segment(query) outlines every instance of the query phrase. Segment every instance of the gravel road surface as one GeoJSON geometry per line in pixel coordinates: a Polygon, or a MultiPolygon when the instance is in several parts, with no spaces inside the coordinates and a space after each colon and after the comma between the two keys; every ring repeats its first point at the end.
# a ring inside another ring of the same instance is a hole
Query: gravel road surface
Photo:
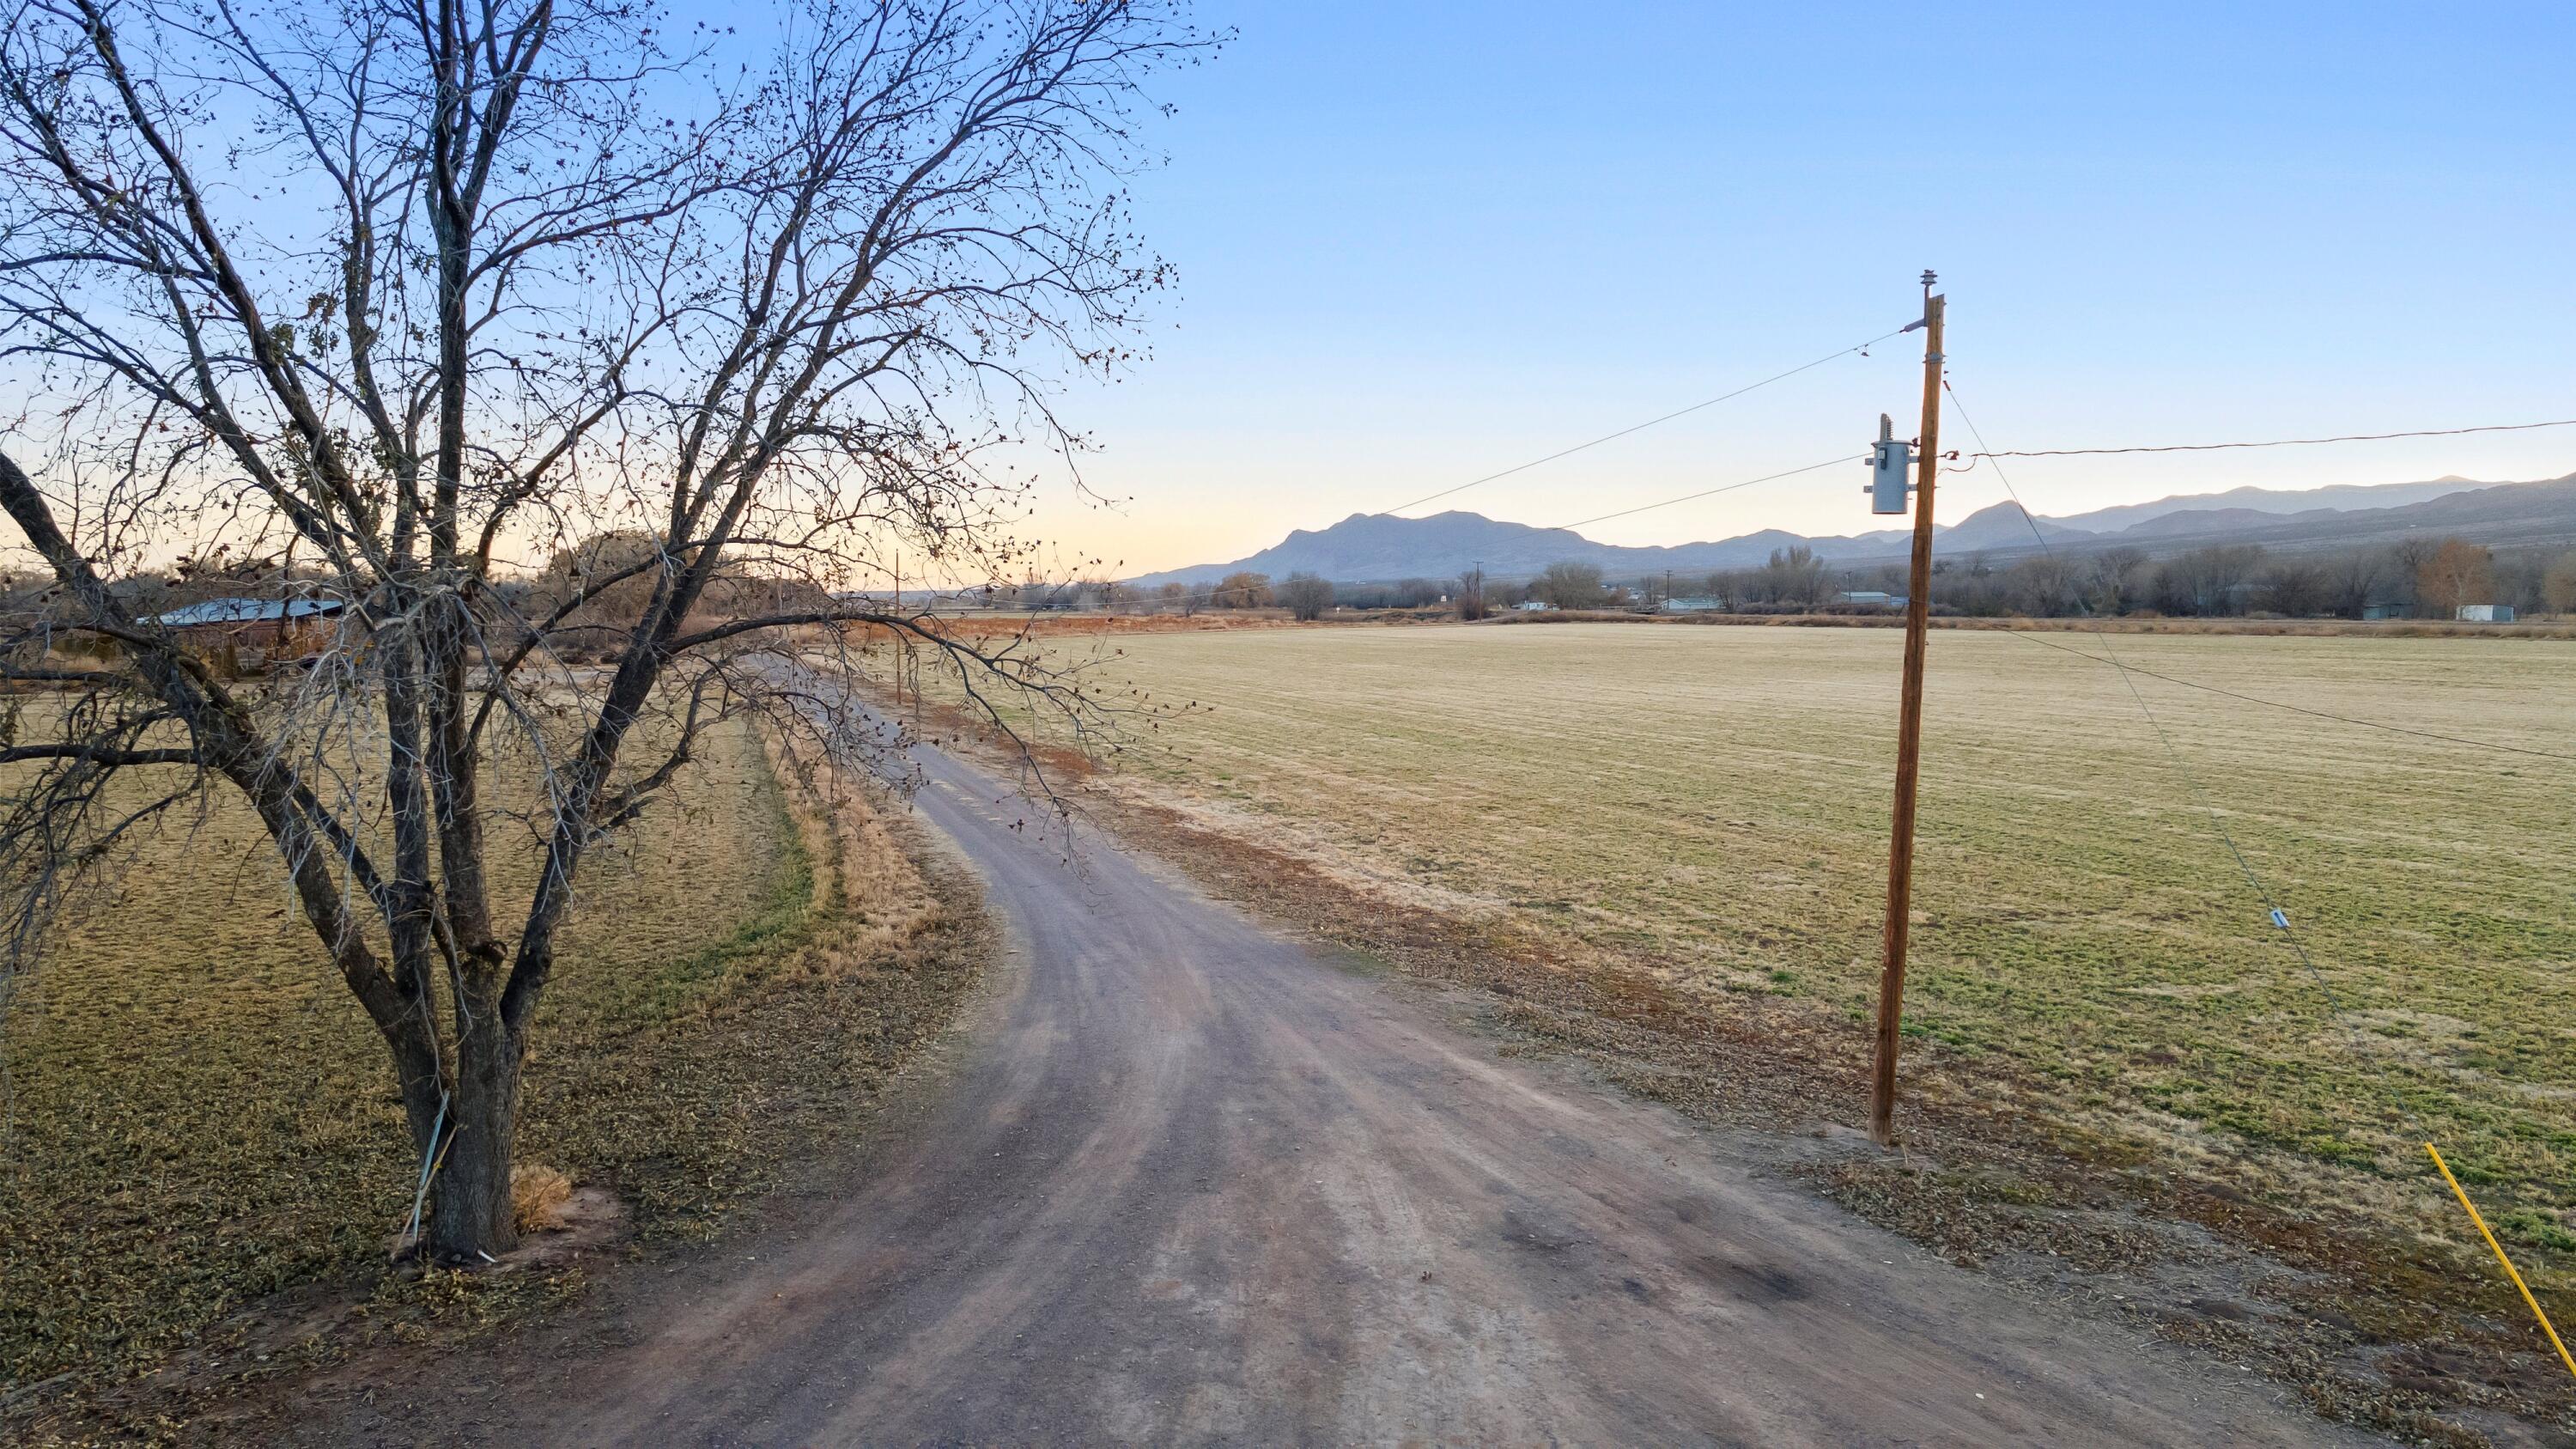
{"type": "Polygon", "coordinates": [[[1756,1147],[1546,1065],[1511,1060],[1433,1001],[1292,943],[1093,836],[1070,866],[1034,810],[977,769],[926,749],[918,808],[976,867],[1014,945],[958,1039],[844,1181],[783,1206],[770,1225],[682,1261],[621,1272],[569,1318],[352,1399],[313,1403],[297,1437],[320,1443],[799,1445],[1144,1441],[1883,1444],[2354,1443],[2238,1368],[2012,1292],[1863,1224],[1806,1191],[1759,1177],[1756,1147]]]}

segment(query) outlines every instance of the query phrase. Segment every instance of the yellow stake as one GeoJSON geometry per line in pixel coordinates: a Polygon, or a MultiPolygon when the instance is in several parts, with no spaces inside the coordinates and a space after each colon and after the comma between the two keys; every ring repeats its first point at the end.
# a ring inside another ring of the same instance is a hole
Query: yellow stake
{"type": "Polygon", "coordinates": [[[2433,1144],[2428,1141],[2425,1146],[2436,1166],[2516,1287],[2572,1375],[2576,1375],[2576,1361],[2559,1337],[2549,1319],[2497,1240],[2433,1144]]]}

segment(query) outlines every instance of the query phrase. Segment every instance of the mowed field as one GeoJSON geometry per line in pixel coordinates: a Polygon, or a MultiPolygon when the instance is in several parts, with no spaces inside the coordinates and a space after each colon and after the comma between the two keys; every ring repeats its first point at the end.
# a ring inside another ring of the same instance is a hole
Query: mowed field
{"type": "MultiPolygon", "coordinates": [[[[2576,1258],[2576,763],[2363,729],[2133,676],[2062,650],[2103,651],[2098,637],[1943,631],[1932,635],[1908,1027],[1912,1068],[2186,1157],[2227,1163],[2456,1236],[2415,1124],[2434,1135],[2506,1233],[2560,1283],[2576,1258]],[[2213,825],[2213,809],[2297,929],[2347,1018],[2338,1025],[2213,825]]],[[[1901,637],[1896,630],[1565,625],[1540,627],[1340,628],[1119,636],[1100,677],[1213,709],[1172,720],[1121,768],[1167,801],[1395,898],[1536,930],[1570,966],[1615,959],[1705,994],[1714,1011],[1747,992],[1784,996],[1851,1023],[1864,1020],[1876,983],[1901,637]]],[[[2576,752],[2576,644],[2543,641],[2151,635],[2111,641],[2121,659],[2183,680],[2391,725],[2550,752],[2576,752]]],[[[1817,1103],[1819,1114],[1860,1121],[1857,1099],[1817,1103]]]]}

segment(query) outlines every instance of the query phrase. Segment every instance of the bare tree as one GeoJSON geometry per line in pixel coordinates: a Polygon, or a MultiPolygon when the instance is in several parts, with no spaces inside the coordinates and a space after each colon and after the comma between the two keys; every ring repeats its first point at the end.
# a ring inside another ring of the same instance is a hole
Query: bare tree
{"type": "Polygon", "coordinates": [[[1279,603],[1290,609],[1293,617],[1300,621],[1314,621],[1333,605],[1335,596],[1334,587],[1330,582],[1310,572],[1292,572],[1277,592],[1279,603]]]}
{"type": "Polygon", "coordinates": [[[1226,575],[1214,588],[1210,597],[1211,605],[1218,608],[1246,609],[1271,607],[1275,601],[1270,575],[1253,571],[1239,571],[1226,575]]]}
{"type": "Polygon", "coordinates": [[[1580,609],[1598,607],[1606,598],[1600,566],[1586,562],[1569,560],[1549,564],[1532,586],[1535,596],[1560,609],[1580,609]]]}
{"type": "Polygon", "coordinates": [[[1462,620],[1471,621],[1483,619],[1489,615],[1484,569],[1480,565],[1463,572],[1458,578],[1455,598],[1457,613],[1462,620]]]}
{"type": "Polygon", "coordinates": [[[2012,610],[2023,615],[2042,617],[2070,612],[2078,602],[2075,566],[2064,558],[2051,554],[2039,554],[2017,561],[2007,573],[2005,580],[2012,610]]]}
{"type": "Polygon", "coordinates": [[[1810,547],[1802,544],[1773,550],[1758,576],[1758,587],[1766,601],[1794,605],[1811,605],[1822,600],[1826,591],[1825,569],[1810,547]]]}
{"type": "Polygon", "coordinates": [[[2265,552],[2260,545],[2213,545],[2184,552],[2165,562],[2160,568],[2155,586],[2158,607],[2172,614],[2219,616],[2241,612],[2243,594],[2253,575],[2263,562],[2265,552]]]}
{"type": "Polygon", "coordinates": [[[2563,615],[2576,612],[2576,550],[2558,556],[2547,565],[2542,585],[2543,606],[2550,612],[2563,615]]]}
{"type": "Polygon", "coordinates": [[[521,1065],[585,856],[606,836],[636,827],[719,720],[755,713],[853,767],[899,773],[889,734],[853,703],[870,679],[865,633],[907,638],[999,724],[1030,706],[1081,734],[1115,723],[1020,640],[962,636],[851,591],[891,575],[886,551],[991,579],[1022,557],[1004,526],[1024,472],[1014,448],[1080,446],[1048,409],[1048,380],[1062,368],[1114,369],[1164,268],[1128,231],[1116,178],[1139,163],[1140,84],[1206,44],[1163,2],[816,0],[750,83],[699,84],[707,49],[671,48],[622,0],[370,0],[251,13],[217,0],[32,0],[0,36],[0,343],[29,403],[0,460],[0,498],[55,590],[3,643],[5,678],[62,690],[0,746],[0,864],[10,896],[9,968],[30,960],[55,905],[154,820],[211,790],[236,792],[259,817],[317,942],[388,1045],[415,1149],[434,1170],[426,1250],[462,1262],[513,1246],[510,1183],[521,1065]],[[265,556],[290,538],[308,562],[298,584],[346,606],[309,668],[231,679],[134,604],[132,583],[182,556],[265,556]],[[627,538],[559,597],[508,586],[514,556],[612,534],[627,538]],[[524,913],[505,923],[488,882],[494,839],[536,839],[542,867],[524,913]],[[493,771],[522,772],[528,831],[504,830],[493,771]],[[63,642],[107,653],[103,667],[65,668],[63,642]]]}
{"type": "Polygon", "coordinates": [[[2374,548],[2352,548],[2332,556],[2324,564],[2327,608],[2340,617],[2359,619],[2363,617],[2383,584],[2389,559],[2384,551],[2374,548]]]}
{"type": "Polygon", "coordinates": [[[2388,546],[2385,557],[2387,562],[2387,586],[2392,596],[2391,602],[2410,610],[2421,607],[2420,582],[2424,568],[2428,565],[2439,546],[2439,541],[2427,537],[2413,536],[2402,538],[2388,546]]]}
{"type": "Polygon", "coordinates": [[[2455,538],[2443,539],[2417,568],[2417,592],[2422,603],[2438,617],[2451,617],[2462,605],[2493,602],[2496,585],[2493,554],[2489,549],[2455,538]]]}
{"type": "Polygon", "coordinates": [[[2310,558],[2276,558],[2267,562],[2259,577],[2258,588],[2267,608],[2274,612],[2293,617],[2305,617],[2327,612],[2331,606],[2333,583],[2327,569],[2310,558]]]}
{"type": "Polygon", "coordinates": [[[2094,551],[2085,560],[2082,599],[2092,613],[2117,616],[2132,607],[2141,591],[2140,580],[2149,558],[2144,550],[2130,545],[2118,545],[2094,551]]]}

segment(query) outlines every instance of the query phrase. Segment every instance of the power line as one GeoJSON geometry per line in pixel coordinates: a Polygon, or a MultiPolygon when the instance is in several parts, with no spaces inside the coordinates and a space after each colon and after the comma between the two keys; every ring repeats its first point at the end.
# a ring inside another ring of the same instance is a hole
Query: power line
{"type": "MultiPolygon", "coordinates": [[[[2236,840],[2198,774],[2189,765],[2135,683],[2138,674],[2247,701],[2362,726],[2474,746],[2559,758],[2576,758],[2485,741],[2461,739],[2340,716],[2206,686],[2139,668],[2116,656],[2108,635],[2097,626],[2091,631],[2105,651],[2103,656],[2089,655],[2021,631],[2010,631],[2013,635],[2113,666],[2232,860],[2267,913],[2268,918],[2322,998],[2330,1018],[2345,1029],[2347,1049],[2366,1066],[2370,1065],[2360,1047],[2361,1028],[2321,971],[2301,935],[2236,840]]],[[[2437,1167],[2442,1163],[2422,1115],[2405,1095],[2392,1093],[2390,1098],[2434,1156],[2437,1167]]],[[[1996,471],[2013,503],[2031,528],[2044,556],[2049,553],[2048,542],[1999,464],[1996,471]]],[[[1988,445],[1945,377],[1944,388],[1981,449],[1988,445]]],[[[2524,1287],[2523,1293],[2553,1344],[2557,1344],[2557,1332],[2524,1287]]],[[[2518,1274],[2500,1247],[2495,1250],[2518,1288],[2523,1287],[2518,1274]]],[[[2471,1204],[2469,1212],[2484,1234],[2484,1225],[2471,1204]]],[[[2448,1167],[2441,1168],[2447,1180],[2448,1167]]]]}
{"type": "Polygon", "coordinates": [[[1659,509],[1825,468],[1860,460],[1861,456],[1845,454],[1820,462],[1760,477],[1600,515],[1557,526],[1561,529],[1574,529],[1594,523],[1659,509]]]}
{"type": "MultiPolygon", "coordinates": [[[[2144,676],[2190,688],[2201,688],[2209,694],[2225,694],[2230,699],[2243,699],[2251,704],[2268,704],[2274,709],[2288,709],[2299,714],[2314,714],[2322,719],[2337,719],[2345,724],[2361,724],[2369,730],[2387,730],[2398,735],[2420,735],[2428,740],[2445,740],[2453,745],[2476,745],[2493,750],[2509,750],[2520,755],[2548,755],[2552,758],[2576,758],[2576,755],[2550,755],[2550,750],[2524,750],[2521,745],[2500,745],[2489,740],[2459,740],[2451,735],[2433,735],[2423,730],[2408,730],[2395,724],[2381,724],[2370,719],[2353,719],[2342,714],[2327,714],[2319,709],[2305,709],[2297,704],[2284,704],[2276,699],[2257,699],[2253,696],[2170,676],[2129,663],[2112,650],[2111,636],[2095,626],[2091,634],[2103,646],[2099,655],[2089,655],[2083,650],[2073,650],[2050,639],[2040,639],[2037,634],[2026,634],[2018,629],[2008,629],[2014,639],[2030,639],[2033,645],[2042,645],[2111,666],[2128,689],[2128,696],[2138,704],[2138,713],[2143,715],[2172,762],[2197,803],[2221,842],[2228,850],[2228,859],[2232,859],[2259,901],[2285,943],[2298,959],[2298,963],[2326,1002],[2326,1013],[2352,1035],[2352,1042],[2346,1042],[2356,1057],[2360,1057],[2360,1027],[2344,1009],[2344,1000],[2334,993],[2334,988],[2308,952],[2308,946],[2290,921],[2290,913],[2281,909],[2261,875],[2236,842],[2236,835],[2221,814],[2197,771],[2185,761],[2174,740],[2139,690],[2135,676],[2144,676]]],[[[2048,554],[2048,536],[2040,533],[2040,523],[2030,515],[2030,505],[2022,502],[2022,492],[2013,486],[2001,464],[1996,464],[1993,475],[2004,482],[2004,489],[2025,523],[2030,523],[2030,535],[2040,543],[2040,554],[2048,554]]],[[[1942,375],[1942,391],[1950,395],[1950,406],[1958,410],[1958,420],[1968,426],[1968,436],[1973,436],[1979,449],[1984,449],[1987,437],[1976,428],[1976,421],[1958,399],[1958,389],[1950,386],[1950,379],[1942,375]]],[[[2411,1121],[2417,1134],[2432,1145],[2432,1133],[2424,1129],[2424,1118],[2404,1096],[2395,1096],[2396,1105],[2411,1121]]],[[[2548,1328],[2548,1315],[2542,1315],[2543,1328],[2548,1328]]],[[[2550,1327],[2550,1339],[2558,1335],[2558,1330],[2550,1327]]],[[[2512,1271],[2512,1261],[2506,1261],[2506,1271],[2512,1271]]],[[[1981,454],[1981,456],[1999,456],[1999,454],[1981,454]]]]}
{"type": "Polygon", "coordinates": [[[1902,334],[1915,324],[1904,327],[1828,354],[1745,386],[1550,454],[1398,505],[1385,511],[1392,514],[1528,470],[1721,403],[1852,354],[1863,353],[1869,347],[1902,334]]]}
{"type": "MultiPolygon", "coordinates": [[[[2358,1055],[2358,1027],[2348,1016],[2341,1001],[2319,969],[2283,907],[2279,906],[2265,881],[2241,849],[2197,772],[2191,768],[2135,683],[2133,675],[2141,672],[2118,657],[2107,634],[2098,627],[2092,631],[2104,650],[2104,656],[2084,656],[2112,666],[2223,845],[2299,963],[2322,996],[2331,1017],[2355,1035],[2347,1044],[2358,1055]]],[[[1998,463],[1996,471],[2012,501],[2029,526],[2044,556],[2053,556],[2036,520],[1998,463]]],[[[1943,387],[1981,450],[1988,446],[1944,372],[1943,387]]],[[[2401,1098],[2398,1105],[2414,1117],[2412,1106],[2401,1098]]],[[[2003,455],[1988,451],[1979,455],[1993,459],[2003,455]]],[[[2008,631],[2018,638],[2022,631],[2008,631]]]]}
{"type": "MultiPolygon", "coordinates": [[[[2457,745],[2550,759],[2576,760],[2576,755],[2410,728],[2326,711],[2246,694],[2150,670],[2107,655],[2111,652],[2108,634],[2097,626],[2087,631],[2103,643],[2106,655],[2094,655],[2022,630],[2005,630],[2013,637],[2113,666],[2125,675],[2138,674],[2183,687],[2244,702],[2349,725],[2457,745]]],[[[1996,475],[2032,533],[2043,557],[2056,557],[2037,522],[1998,462],[1995,466],[1996,475]]],[[[1947,378],[1943,387],[1982,450],[1987,444],[1947,378]]],[[[2030,454],[1986,451],[1974,455],[1989,460],[2030,454]]]]}
{"type": "MultiPolygon", "coordinates": [[[[2108,657],[2102,659],[2117,670],[2132,696],[2243,875],[2266,910],[2270,924],[2277,929],[2322,998],[2330,1018],[2345,1029],[2345,1045],[2357,1063],[2367,1070],[2372,1064],[2363,1049],[2361,1028],[2323,975],[2286,911],[2277,905],[2267,885],[2239,847],[2196,772],[2189,767],[2134,682],[2133,669],[2115,656],[2106,633],[2094,630],[2108,657]]],[[[2407,1095],[2391,1092],[2388,1098],[2405,1116],[2441,1174],[2492,1251],[2570,1373],[2576,1373],[2576,1357],[2571,1357],[2550,1319],[2441,1156],[2421,1113],[2407,1095]]],[[[1997,472],[2013,502],[2031,528],[2044,556],[2049,553],[2047,541],[1998,463],[1997,472]]],[[[1987,445],[1963,405],[1957,409],[1982,450],[1987,445]]],[[[1944,375],[1943,385],[1957,407],[1957,396],[1944,375]]],[[[2492,748],[2517,749],[2508,745],[2492,748]]]]}
{"type": "Polygon", "coordinates": [[[2030,458],[2205,451],[2282,447],[2544,429],[2576,426],[2576,419],[2328,437],[2172,445],[2134,446],[2043,450],[1982,451],[1967,456],[1974,458],[2030,458]]]}

